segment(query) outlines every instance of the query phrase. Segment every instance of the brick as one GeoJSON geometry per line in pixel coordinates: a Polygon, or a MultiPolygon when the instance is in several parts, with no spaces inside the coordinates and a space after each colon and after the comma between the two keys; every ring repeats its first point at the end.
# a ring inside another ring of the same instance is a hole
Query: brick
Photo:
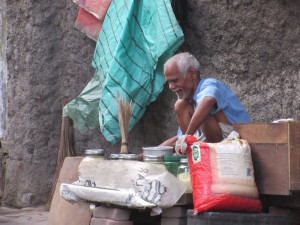
{"type": "Polygon", "coordinates": [[[183,217],[184,218],[162,218],[161,221],[161,225],[187,225],[187,218],[183,217]]]}
{"type": "Polygon", "coordinates": [[[133,225],[132,221],[119,221],[107,219],[101,218],[92,218],[91,221],[90,225],[133,225]]]}
{"type": "Polygon", "coordinates": [[[167,217],[176,218],[185,217],[187,216],[187,212],[188,208],[187,207],[175,206],[176,207],[167,208],[162,210],[162,217],[167,217]]]}
{"type": "Polygon", "coordinates": [[[93,217],[97,218],[112,219],[110,220],[122,221],[129,220],[131,211],[128,209],[115,208],[109,207],[99,206],[95,208],[93,212],[93,217]]]}

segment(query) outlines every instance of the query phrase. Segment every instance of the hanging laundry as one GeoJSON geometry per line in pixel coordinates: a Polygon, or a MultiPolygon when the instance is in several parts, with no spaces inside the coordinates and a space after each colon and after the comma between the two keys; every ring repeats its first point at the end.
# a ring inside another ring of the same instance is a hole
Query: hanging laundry
{"type": "Polygon", "coordinates": [[[93,15],[102,22],[104,19],[111,2],[111,0],[73,0],[74,3],[78,5],[85,10],[93,15]]]}
{"type": "Polygon", "coordinates": [[[102,21],[98,19],[88,12],[82,8],[80,8],[78,14],[77,18],[75,22],[75,27],[87,35],[87,36],[95,41],[97,41],[98,37],[99,37],[100,31],[102,27],[102,21]]]}
{"type": "Polygon", "coordinates": [[[132,100],[134,107],[133,113],[130,121],[129,130],[140,120],[146,109],[147,105],[156,100],[157,96],[161,93],[165,82],[163,71],[163,66],[166,60],[171,57],[178,48],[184,42],[184,35],[173,13],[170,0],[135,1],[133,0],[112,0],[111,4],[107,12],[97,43],[92,64],[95,69],[95,74],[93,78],[80,95],[65,107],[65,111],[73,120],[75,127],[82,131],[85,131],[99,122],[101,131],[105,138],[109,141],[113,143],[119,140],[121,136],[118,120],[118,110],[115,98],[119,93],[130,101],[132,100]],[[99,120],[94,120],[97,111],[99,120]],[[93,108],[98,103],[97,109],[93,108]]]}

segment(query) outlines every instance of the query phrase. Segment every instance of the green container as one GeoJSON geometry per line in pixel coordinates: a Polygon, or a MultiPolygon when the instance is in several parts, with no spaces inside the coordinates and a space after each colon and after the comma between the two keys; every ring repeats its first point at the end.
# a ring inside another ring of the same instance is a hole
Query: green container
{"type": "Polygon", "coordinates": [[[180,164],[180,159],[182,158],[186,158],[186,156],[173,155],[171,156],[164,156],[165,166],[169,172],[173,174],[176,178],[177,176],[177,171],[180,164]]]}

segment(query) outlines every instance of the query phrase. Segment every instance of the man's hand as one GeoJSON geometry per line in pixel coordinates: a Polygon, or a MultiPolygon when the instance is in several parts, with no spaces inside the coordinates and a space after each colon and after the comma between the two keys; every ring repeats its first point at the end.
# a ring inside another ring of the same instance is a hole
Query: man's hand
{"type": "Polygon", "coordinates": [[[182,135],[181,138],[180,136],[176,142],[175,146],[175,150],[177,155],[181,155],[186,154],[187,143],[186,145],[185,140],[187,136],[188,135],[182,135]]]}
{"type": "Polygon", "coordinates": [[[177,136],[175,136],[165,141],[158,146],[170,146],[174,147],[176,143],[177,139],[177,136]]]}

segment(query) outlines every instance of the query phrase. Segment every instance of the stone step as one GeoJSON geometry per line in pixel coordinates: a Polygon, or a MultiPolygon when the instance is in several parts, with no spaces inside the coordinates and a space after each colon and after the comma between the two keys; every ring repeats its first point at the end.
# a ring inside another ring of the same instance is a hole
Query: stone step
{"type": "Polygon", "coordinates": [[[101,218],[114,220],[119,221],[124,221],[129,220],[131,211],[128,209],[115,208],[111,207],[99,206],[95,208],[93,212],[93,217],[97,218],[101,218]]]}
{"type": "Polygon", "coordinates": [[[185,217],[181,217],[183,218],[161,218],[161,225],[187,225],[187,218],[185,217]]]}
{"type": "Polygon", "coordinates": [[[133,225],[133,222],[131,221],[119,221],[107,219],[99,218],[92,218],[91,221],[90,225],[133,225]]]}
{"type": "Polygon", "coordinates": [[[170,218],[174,218],[187,217],[187,210],[190,208],[186,207],[176,206],[175,207],[167,208],[162,210],[162,217],[165,218],[165,217],[170,218]]]}
{"type": "Polygon", "coordinates": [[[245,225],[243,224],[252,225],[264,225],[268,224],[275,225],[293,225],[293,218],[286,216],[276,216],[265,213],[256,214],[244,213],[239,213],[217,212],[206,212],[200,213],[196,215],[193,214],[193,210],[187,210],[187,225],[245,225]]]}

